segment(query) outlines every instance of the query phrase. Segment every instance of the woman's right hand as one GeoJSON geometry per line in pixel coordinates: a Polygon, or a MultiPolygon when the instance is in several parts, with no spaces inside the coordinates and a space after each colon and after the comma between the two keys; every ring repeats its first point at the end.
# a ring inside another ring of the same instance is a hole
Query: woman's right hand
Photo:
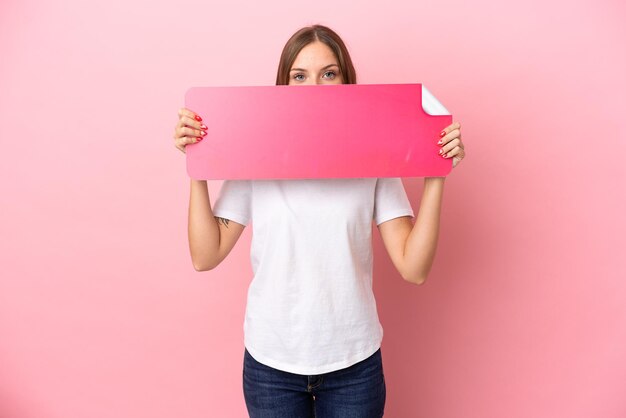
{"type": "Polygon", "coordinates": [[[207,127],[201,123],[202,118],[186,108],[182,108],[178,110],[179,120],[176,126],[173,138],[175,147],[184,153],[186,153],[185,148],[187,144],[192,144],[201,141],[206,134],[207,127]]]}

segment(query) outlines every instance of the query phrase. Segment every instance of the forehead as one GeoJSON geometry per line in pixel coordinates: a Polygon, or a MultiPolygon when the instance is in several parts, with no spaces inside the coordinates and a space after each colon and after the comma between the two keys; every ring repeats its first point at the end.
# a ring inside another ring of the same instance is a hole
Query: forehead
{"type": "Polygon", "coordinates": [[[338,64],[337,60],[331,48],[322,42],[316,41],[305,46],[299,53],[296,58],[292,67],[298,67],[302,68],[309,67],[311,68],[322,67],[333,63],[338,64]]]}

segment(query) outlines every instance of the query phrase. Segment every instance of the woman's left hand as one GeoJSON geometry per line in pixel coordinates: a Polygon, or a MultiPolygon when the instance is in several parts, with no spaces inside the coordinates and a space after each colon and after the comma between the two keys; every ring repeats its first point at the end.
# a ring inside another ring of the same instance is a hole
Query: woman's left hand
{"type": "Polygon", "coordinates": [[[454,168],[465,156],[464,144],[461,139],[461,126],[459,122],[455,122],[444,129],[440,134],[441,137],[438,143],[441,147],[438,154],[446,158],[452,157],[452,167],[454,168]]]}

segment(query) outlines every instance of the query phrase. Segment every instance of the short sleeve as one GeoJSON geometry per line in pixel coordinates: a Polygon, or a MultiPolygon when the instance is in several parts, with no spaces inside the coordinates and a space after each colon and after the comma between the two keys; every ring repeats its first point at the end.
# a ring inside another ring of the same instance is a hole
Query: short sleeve
{"type": "Polygon", "coordinates": [[[227,180],[223,181],[218,197],[213,206],[213,215],[219,217],[226,218],[246,226],[251,219],[252,187],[250,180],[227,180]]]}
{"type": "Polygon", "coordinates": [[[409,216],[414,217],[414,213],[402,182],[401,178],[378,178],[375,187],[375,197],[373,217],[376,225],[391,219],[402,216],[409,216]]]}

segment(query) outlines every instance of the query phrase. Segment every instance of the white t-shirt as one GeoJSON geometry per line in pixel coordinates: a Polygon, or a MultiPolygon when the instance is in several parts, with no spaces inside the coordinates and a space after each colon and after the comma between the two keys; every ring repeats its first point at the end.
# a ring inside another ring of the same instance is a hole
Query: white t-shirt
{"type": "Polygon", "coordinates": [[[256,360],[275,369],[306,375],[316,375],[348,367],[370,356],[382,345],[383,329],[379,321],[372,285],[372,219],[378,224],[400,216],[415,216],[400,178],[332,178],[324,179],[224,180],[213,210],[214,215],[246,225],[251,221],[253,227],[250,257],[254,276],[249,286],[244,324],[244,345],[256,360]]]}

